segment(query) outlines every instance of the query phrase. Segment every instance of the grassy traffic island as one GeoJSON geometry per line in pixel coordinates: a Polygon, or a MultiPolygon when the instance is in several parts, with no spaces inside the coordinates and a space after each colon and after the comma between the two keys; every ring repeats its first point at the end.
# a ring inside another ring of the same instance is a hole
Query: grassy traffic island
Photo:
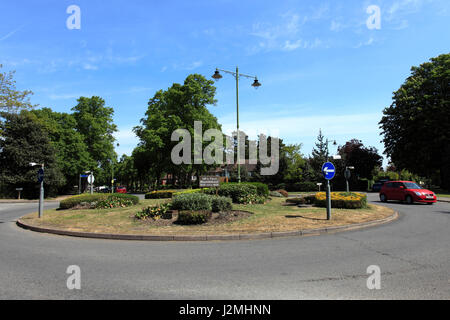
{"type": "Polygon", "coordinates": [[[219,189],[219,196],[215,196],[216,189],[189,190],[182,192],[149,193],[144,200],[139,201],[137,197],[126,195],[115,196],[98,194],[77,196],[61,201],[60,209],[46,210],[42,219],[38,219],[37,212],[20,218],[20,222],[28,226],[46,229],[85,233],[154,236],[190,236],[243,235],[291,232],[356,225],[373,221],[379,221],[393,217],[394,211],[385,207],[367,204],[366,195],[354,193],[334,193],[332,199],[333,217],[331,221],[326,220],[326,211],[324,207],[323,194],[307,195],[298,198],[270,197],[269,192],[253,185],[239,186],[230,184],[219,189]]]}

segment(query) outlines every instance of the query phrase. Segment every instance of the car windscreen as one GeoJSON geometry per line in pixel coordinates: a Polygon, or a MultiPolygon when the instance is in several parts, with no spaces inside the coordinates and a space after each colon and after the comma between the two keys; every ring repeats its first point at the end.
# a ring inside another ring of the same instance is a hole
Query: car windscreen
{"type": "Polygon", "coordinates": [[[405,182],[404,184],[407,189],[423,189],[420,186],[415,183],[409,182],[405,182]]]}

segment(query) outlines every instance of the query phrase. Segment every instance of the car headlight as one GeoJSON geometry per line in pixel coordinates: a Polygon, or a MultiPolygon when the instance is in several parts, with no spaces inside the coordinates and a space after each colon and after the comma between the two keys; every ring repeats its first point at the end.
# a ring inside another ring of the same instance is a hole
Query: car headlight
{"type": "Polygon", "coordinates": [[[422,193],[420,192],[416,192],[414,193],[418,196],[422,196],[422,193]]]}

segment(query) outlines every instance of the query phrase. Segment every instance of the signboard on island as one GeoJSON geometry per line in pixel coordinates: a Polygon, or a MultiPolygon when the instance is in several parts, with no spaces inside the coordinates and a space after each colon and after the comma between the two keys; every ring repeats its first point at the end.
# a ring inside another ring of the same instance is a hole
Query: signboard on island
{"type": "Polygon", "coordinates": [[[201,188],[212,188],[216,187],[216,188],[220,186],[220,178],[216,176],[202,176],[200,177],[199,186],[201,188]]]}

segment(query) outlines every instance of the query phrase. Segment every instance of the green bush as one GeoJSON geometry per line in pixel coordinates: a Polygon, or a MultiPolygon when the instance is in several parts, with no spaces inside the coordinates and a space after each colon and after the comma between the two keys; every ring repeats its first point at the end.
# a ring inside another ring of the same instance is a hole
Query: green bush
{"type": "Polygon", "coordinates": [[[175,195],[172,201],[172,208],[176,210],[189,210],[194,211],[201,210],[205,210],[212,211],[212,197],[209,195],[201,193],[192,193],[190,194],[185,194],[175,195]]]}
{"type": "MultiPolygon", "coordinates": [[[[102,204],[106,207],[106,203],[117,205],[118,207],[138,204],[139,202],[139,197],[127,194],[82,194],[65,199],[60,202],[60,209],[69,209],[78,206],[78,205],[89,208],[96,208],[102,204]]],[[[112,208],[109,205],[108,208],[112,208]]]]}
{"type": "Polygon", "coordinates": [[[202,224],[208,222],[212,216],[211,211],[201,210],[203,211],[180,211],[178,214],[178,218],[176,222],[178,224],[185,225],[189,225],[202,224]]]}
{"type": "Polygon", "coordinates": [[[212,211],[215,212],[223,212],[232,210],[232,202],[231,198],[218,196],[213,196],[212,199],[212,211]]]}
{"type": "MultiPolygon", "coordinates": [[[[258,196],[257,186],[253,185],[247,184],[227,183],[229,184],[221,184],[218,191],[218,195],[226,197],[231,198],[233,203],[238,203],[243,204],[248,203],[244,201],[250,196],[258,196]]],[[[212,188],[204,191],[209,194],[216,194],[216,189],[212,188]]]]}
{"type": "Polygon", "coordinates": [[[266,198],[268,197],[270,192],[267,184],[266,184],[259,182],[245,182],[247,183],[242,183],[245,184],[252,185],[256,187],[257,188],[257,192],[259,196],[266,197],[266,198]]]}

